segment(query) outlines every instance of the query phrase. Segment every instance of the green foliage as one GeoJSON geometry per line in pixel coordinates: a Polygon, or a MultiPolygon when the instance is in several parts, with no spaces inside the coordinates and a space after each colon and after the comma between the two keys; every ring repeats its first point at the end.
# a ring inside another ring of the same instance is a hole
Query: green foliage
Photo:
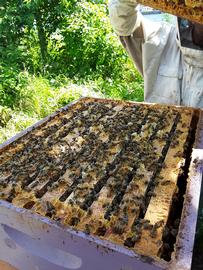
{"type": "Polygon", "coordinates": [[[121,65],[126,61],[127,57],[121,48],[116,36],[112,34],[112,30],[107,15],[107,7],[104,1],[67,1],[69,0],[57,1],[49,0],[43,1],[37,0],[31,1],[29,0],[23,1],[16,0],[9,4],[8,0],[0,12],[2,18],[0,21],[0,36],[1,52],[4,62],[8,64],[13,63],[21,70],[26,67],[27,70],[33,72],[50,72],[56,74],[67,74],[72,77],[76,75],[82,76],[96,72],[101,74],[105,77],[110,76],[120,70],[119,65],[121,65]]]}
{"type": "Polygon", "coordinates": [[[18,67],[14,64],[10,66],[6,65],[3,62],[2,66],[0,63],[0,82],[1,80],[0,89],[0,104],[4,106],[7,106],[13,108],[16,106],[20,98],[20,93],[23,88],[27,83],[25,78],[21,76],[21,72],[20,74],[19,71],[18,67]]]}
{"type": "Polygon", "coordinates": [[[49,40],[48,47],[51,52],[52,58],[50,64],[50,70],[53,70],[59,74],[62,70],[66,71],[71,78],[76,75],[82,77],[92,74],[98,73],[104,77],[112,76],[112,74],[116,74],[122,64],[126,61],[127,57],[118,42],[117,38],[113,33],[107,15],[107,7],[103,4],[94,4],[94,1],[79,1],[75,4],[73,9],[68,10],[67,16],[64,17],[64,20],[61,28],[52,33],[49,40]]]}
{"type": "Polygon", "coordinates": [[[122,73],[120,72],[119,76],[110,78],[103,80],[101,77],[97,82],[98,86],[102,93],[104,93],[106,97],[125,100],[138,101],[143,101],[144,97],[143,94],[143,80],[141,76],[134,68],[132,63],[129,59],[122,67],[123,72],[122,73]]]}
{"type": "Polygon", "coordinates": [[[107,0],[43,0],[9,0],[4,2],[0,7],[0,56],[1,60],[0,67],[0,135],[0,142],[37,120],[42,118],[70,102],[82,96],[93,96],[143,101],[143,80],[136,71],[113,31],[108,18],[107,0]]]}
{"type": "Polygon", "coordinates": [[[38,77],[34,75],[30,77],[27,73],[27,83],[26,87],[24,87],[20,93],[20,96],[18,104],[18,109],[30,115],[35,115],[40,118],[42,118],[46,116],[52,112],[53,110],[50,101],[54,96],[54,91],[50,86],[48,80],[44,78],[41,76],[38,77]]]}
{"type": "Polygon", "coordinates": [[[12,111],[11,109],[6,107],[0,106],[0,127],[5,127],[10,119],[12,118],[12,111]]]}
{"type": "Polygon", "coordinates": [[[9,118],[10,118],[6,123],[5,121],[3,128],[1,125],[0,128],[0,142],[2,142],[12,137],[17,133],[21,131],[35,123],[37,120],[37,118],[33,118],[21,112],[16,112],[12,111],[12,115],[10,114],[9,118]]]}

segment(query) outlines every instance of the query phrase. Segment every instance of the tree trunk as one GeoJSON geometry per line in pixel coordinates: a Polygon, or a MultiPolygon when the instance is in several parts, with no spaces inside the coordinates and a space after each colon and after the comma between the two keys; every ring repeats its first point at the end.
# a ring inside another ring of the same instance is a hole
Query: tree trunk
{"type": "Polygon", "coordinates": [[[48,54],[47,47],[46,33],[43,26],[43,22],[41,17],[41,13],[40,10],[37,10],[35,13],[35,17],[37,29],[39,42],[41,55],[43,68],[43,72],[45,72],[45,68],[46,68],[48,54]]]}

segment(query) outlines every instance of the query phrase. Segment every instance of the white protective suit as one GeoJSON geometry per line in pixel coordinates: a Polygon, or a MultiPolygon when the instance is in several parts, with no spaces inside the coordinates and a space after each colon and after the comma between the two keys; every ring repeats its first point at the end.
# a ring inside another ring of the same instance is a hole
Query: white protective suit
{"type": "Polygon", "coordinates": [[[121,42],[133,60],[136,66],[144,78],[144,93],[146,102],[151,102],[169,104],[175,104],[203,108],[203,51],[197,46],[192,43],[192,31],[191,27],[187,27],[179,32],[179,28],[167,23],[153,22],[144,18],[141,13],[136,10],[137,5],[136,0],[109,0],[109,6],[110,20],[115,31],[120,37],[121,42]]]}

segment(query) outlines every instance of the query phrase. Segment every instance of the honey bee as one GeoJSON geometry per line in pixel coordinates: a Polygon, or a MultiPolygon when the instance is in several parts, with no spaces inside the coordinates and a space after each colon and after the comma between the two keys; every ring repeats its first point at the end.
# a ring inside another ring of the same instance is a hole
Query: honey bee
{"type": "Polygon", "coordinates": [[[124,223],[123,225],[122,223],[118,221],[113,227],[112,229],[113,233],[120,235],[123,234],[125,226],[124,227],[124,223]]]}
{"type": "Polygon", "coordinates": [[[102,225],[104,226],[101,226],[97,229],[96,234],[99,236],[104,236],[106,232],[107,228],[106,230],[106,226],[102,225]]]}
{"type": "Polygon", "coordinates": [[[154,224],[154,228],[156,228],[156,229],[161,227],[164,223],[164,220],[161,220],[159,221],[154,224]]]}
{"type": "Polygon", "coordinates": [[[70,223],[71,226],[77,226],[80,221],[79,217],[75,216],[76,217],[72,217],[70,223]]]}
{"type": "Polygon", "coordinates": [[[30,209],[34,206],[35,202],[34,201],[30,201],[26,203],[23,207],[26,209],[30,209]]]}
{"type": "Polygon", "coordinates": [[[145,223],[144,225],[143,223],[143,229],[148,230],[152,230],[153,226],[153,225],[149,223],[145,223]]]}
{"type": "Polygon", "coordinates": [[[141,239],[141,235],[139,234],[137,234],[132,237],[130,237],[125,240],[124,245],[130,248],[134,247],[136,242],[137,242],[141,239]]]}
{"type": "Polygon", "coordinates": [[[179,146],[179,141],[177,140],[175,140],[171,142],[170,146],[173,148],[175,148],[178,144],[179,146]]]}
{"type": "Polygon", "coordinates": [[[182,157],[183,155],[184,154],[180,151],[179,151],[175,153],[174,156],[175,157],[182,157]]]}
{"type": "Polygon", "coordinates": [[[45,201],[44,204],[45,209],[46,213],[47,216],[51,216],[55,214],[56,212],[55,208],[51,202],[47,201],[45,201]]]}
{"type": "Polygon", "coordinates": [[[149,191],[147,195],[151,197],[156,197],[158,195],[154,192],[156,191],[149,191]]]}
{"type": "Polygon", "coordinates": [[[132,227],[132,231],[137,233],[138,235],[140,233],[142,228],[142,224],[138,223],[139,224],[134,224],[132,227]]]}
{"type": "Polygon", "coordinates": [[[139,209],[137,208],[132,208],[131,210],[131,214],[132,213],[136,215],[139,213],[139,209]]]}
{"type": "Polygon", "coordinates": [[[12,201],[15,197],[16,192],[15,189],[16,188],[12,188],[10,192],[8,197],[5,199],[9,202],[13,202],[12,201]]]}
{"type": "Polygon", "coordinates": [[[166,186],[166,185],[170,185],[171,183],[171,181],[169,180],[163,180],[162,182],[161,180],[161,185],[166,186]]]}
{"type": "Polygon", "coordinates": [[[91,232],[89,224],[85,224],[85,228],[84,232],[87,234],[91,234],[89,233],[91,232]]]}
{"type": "Polygon", "coordinates": [[[150,235],[152,238],[156,238],[157,234],[157,229],[154,225],[150,232],[150,235]]]}
{"type": "Polygon", "coordinates": [[[92,209],[90,208],[88,208],[87,213],[87,215],[91,216],[92,214],[92,209]]]}
{"type": "Polygon", "coordinates": [[[102,208],[107,208],[109,205],[108,201],[107,203],[106,201],[102,206],[102,208]]]}
{"type": "Polygon", "coordinates": [[[7,183],[5,182],[1,182],[0,185],[2,188],[6,188],[7,187],[7,183]]]}

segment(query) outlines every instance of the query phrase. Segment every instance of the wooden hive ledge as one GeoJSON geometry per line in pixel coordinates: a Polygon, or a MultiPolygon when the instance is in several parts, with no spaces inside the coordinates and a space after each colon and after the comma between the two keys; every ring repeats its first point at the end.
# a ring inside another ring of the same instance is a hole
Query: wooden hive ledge
{"type": "Polygon", "coordinates": [[[189,20],[192,21],[203,24],[203,1],[201,0],[174,0],[166,0],[168,1],[162,0],[137,0],[137,2],[143,5],[147,6],[160,10],[164,12],[170,13],[176,16],[184,18],[189,20]]]}

